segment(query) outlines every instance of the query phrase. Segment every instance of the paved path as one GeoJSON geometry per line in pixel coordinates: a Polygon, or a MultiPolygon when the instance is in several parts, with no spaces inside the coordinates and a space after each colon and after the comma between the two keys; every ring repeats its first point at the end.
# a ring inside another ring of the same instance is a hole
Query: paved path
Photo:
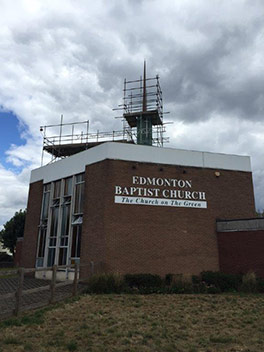
{"type": "MultiPolygon", "coordinates": [[[[0,295],[3,295],[9,293],[15,292],[17,287],[18,279],[17,277],[12,277],[10,278],[0,278],[0,295]]],[[[37,279],[30,277],[25,277],[24,280],[23,289],[26,290],[38,287],[49,285],[50,281],[37,279]]]]}
{"type": "MultiPolygon", "coordinates": [[[[15,306],[15,297],[7,298],[2,298],[1,296],[10,293],[15,293],[17,286],[18,280],[17,276],[16,278],[12,277],[13,278],[0,278],[0,318],[4,318],[12,315],[13,310],[15,306]]],[[[22,299],[22,303],[21,310],[27,310],[49,305],[50,293],[49,286],[47,289],[40,292],[28,294],[23,294],[22,299]]],[[[24,277],[23,290],[27,290],[31,289],[50,285],[50,281],[46,280],[42,280],[29,277],[24,277]]],[[[72,284],[60,287],[57,287],[55,291],[55,296],[54,300],[59,301],[71,296],[73,288],[72,284]]],[[[81,292],[85,286],[78,284],[78,291],[81,292]]]]}

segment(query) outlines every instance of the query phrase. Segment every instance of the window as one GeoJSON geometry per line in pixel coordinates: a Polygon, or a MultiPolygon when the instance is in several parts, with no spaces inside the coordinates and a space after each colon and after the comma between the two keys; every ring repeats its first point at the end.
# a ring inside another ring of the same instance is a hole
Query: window
{"type": "Polygon", "coordinates": [[[82,225],[75,225],[77,226],[73,226],[72,238],[72,242],[71,255],[72,259],[75,258],[80,258],[81,243],[81,239],[82,225]]]}
{"type": "Polygon", "coordinates": [[[62,213],[61,230],[61,236],[68,236],[69,234],[69,227],[70,209],[70,204],[64,204],[62,207],[62,213]]]}
{"type": "Polygon", "coordinates": [[[65,182],[64,185],[64,196],[68,196],[72,195],[72,177],[68,178],[66,178],[64,182],[65,182]]]}
{"type": "Polygon", "coordinates": [[[54,183],[53,198],[56,199],[60,197],[61,182],[60,180],[55,182],[54,183]]]}
{"type": "Polygon", "coordinates": [[[44,258],[45,253],[45,249],[46,235],[47,229],[48,228],[44,227],[40,229],[39,245],[38,248],[38,257],[40,258],[44,258]]]}
{"type": "Polygon", "coordinates": [[[49,213],[50,195],[51,187],[51,183],[49,183],[43,186],[43,194],[42,207],[40,223],[39,230],[39,234],[38,245],[36,262],[36,266],[39,267],[43,267],[45,254],[46,239],[47,231],[47,226],[49,213]]]}
{"type": "Polygon", "coordinates": [[[51,222],[50,237],[56,237],[57,235],[58,223],[59,207],[57,206],[52,208],[52,217],[51,222]]]}
{"type": "Polygon", "coordinates": [[[83,211],[84,187],[84,173],[74,176],[52,182],[44,185],[42,207],[41,220],[39,230],[39,235],[36,266],[46,266],[50,267],[55,264],[60,265],[66,265],[74,261],[78,261],[80,257],[81,238],[83,211]]]}
{"type": "Polygon", "coordinates": [[[74,214],[79,214],[83,212],[83,207],[84,189],[84,174],[81,174],[76,176],[75,196],[74,214]]]}
{"type": "Polygon", "coordinates": [[[58,265],[66,265],[67,263],[67,252],[68,248],[66,247],[61,247],[59,251],[59,260],[58,265]]]}
{"type": "Polygon", "coordinates": [[[51,184],[46,184],[48,185],[44,185],[43,203],[42,210],[42,215],[41,217],[43,222],[47,221],[48,217],[49,206],[50,196],[50,188],[51,184]]]}
{"type": "Polygon", "coordinates": [[[49,248],[48,255],[47,266],[49,267],[53,266],[55,262],[55,258],[56,248],[49,248]]]}

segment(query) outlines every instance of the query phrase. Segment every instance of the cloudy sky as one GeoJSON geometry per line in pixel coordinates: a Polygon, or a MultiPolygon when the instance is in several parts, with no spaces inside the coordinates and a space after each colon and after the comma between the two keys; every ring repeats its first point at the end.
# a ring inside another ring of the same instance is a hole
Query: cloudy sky
{"type": "Polygon", "coordinates": [[[165,108],[171,113],[165,117],[174,124],[167,126],[167,134],[170,138],[170,147],[247,155],[251,155],[257,209],[264,209],[264,55],[264,0],[153,0],[7,0],[0,0],[0,226],[18,210],[26,206],[30,169],[40,166],[42,138],[38,126],[59,123],[61,113],[65,122],[90,120],[91,131],[121,129],[121,122],[114,118],[115,114],[111,109],[121,103],[123,78],[136,79],[142,74],[143,62],[145,57],[149,76],[160,75],[165,108]]]}

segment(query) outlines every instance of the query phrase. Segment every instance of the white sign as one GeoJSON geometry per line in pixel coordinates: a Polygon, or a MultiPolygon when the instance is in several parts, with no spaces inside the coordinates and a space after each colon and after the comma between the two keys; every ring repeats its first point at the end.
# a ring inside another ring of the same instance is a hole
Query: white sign
{"type": "Polygon", "coordinates": [[[165,178],[156,178],[137,176],[132,176],[132,182],[133,186],[125,186],[115,185],[115,203],[124,204],[144,205],[161,206],[196,208],[207,208],[206,194],[204,191],[200,191],[193,189],[192,180],[175,179],[165,178]]]}
{"type": "Polygon", "coordinates": [[[162,198],[157,198],[137,197],[136,197],[115,196],[115,203],[124,204],[144,205],[161,206],[179,207],[196,208],[207,208],[207,202],[205,201],[199,201],[181,200],[162,198]]]}

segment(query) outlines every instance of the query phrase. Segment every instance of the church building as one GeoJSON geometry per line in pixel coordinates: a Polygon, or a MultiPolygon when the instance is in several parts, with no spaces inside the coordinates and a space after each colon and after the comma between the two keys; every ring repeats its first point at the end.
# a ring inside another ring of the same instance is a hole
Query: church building
{"type": "MultiPolygon", "coordinates": [[[[240,270],[259,269],[263,263],[258,263],[254,269],[254,263],[240,264],[238,258],[233,266],[232,253],[228,253],[227,221],[235,220],[251,219],[255,218],[255,208],[250,157],[170,148],[164,147],[164,130],[162,96],[158,76],[147,79],[145,68],[143,77],[136,81],[124,81],[123,117],[123,130],[109,133],[89,133],[89,123],[86,121],[86,131],[79,131],[79,124],[59,124],[60,135],[51,138],[47,134],[48,127],[54,130],[54,126],[43,126],[44,139],[43,150],[52,156],[52,162],[32,171],[31,176],[25,230],[20,261],[21,266],[42,268],[47,278],[50,274],[50,269],[54,264],[61,266],[75,263],[88,264],[83,271],[83,275],[106,272],[131,273],[151,273],[163,276],[169,273],[196,274],[206,270],[236,272],[240,270]],[[71,128],[71,133],[62,134],[63,128],[71,128]]],[[[232,235],[238,229],[235,225],[231,233],[230,247],[234,252],[236,247],[232,235]]],[[[240,243],[241,259],[245,249],[240,243]]],[[[240,237],[243,242],[243,233],[240,237]]],[[[262,243],[262,237],[258,240],[262,243]]]]}

